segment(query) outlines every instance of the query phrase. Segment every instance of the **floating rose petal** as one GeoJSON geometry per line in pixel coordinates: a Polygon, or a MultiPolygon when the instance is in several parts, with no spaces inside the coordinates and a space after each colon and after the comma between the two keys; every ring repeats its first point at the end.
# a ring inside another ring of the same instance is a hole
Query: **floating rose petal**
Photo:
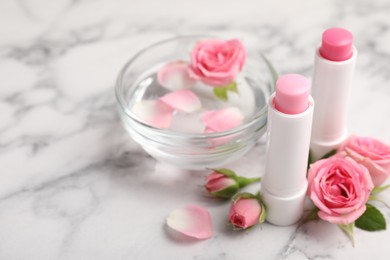
{"type": "Polygon", "coordinates": [[[169,215],[166,222],[169,227],[187,236],[192,237],[199,239],[206,239],[212,237],[212,229],[211,218],[209,212],[205,208],[195,205],[188,205],[183,208],[174,210],[169,215]]]}
{"type": "Polygon", "coordinates": [[[183,61],[176,61],[167,64],[161,68],[158,72],[157,78],[159,83],[164,87],[171,90],[175,90],[192,87],[196,82],[191,76],[191,70],[189,64],[183,61]]]}
{"type": "Polygon", "coordinates": [[[220,132],[232,129],[242,124],[244,118],[241,112],[238,108],[234,107],[231,107],[218,110],[212,110],[204,112],[202,116],[202,120],[206,127],[205,133],[209,133],[216,132],[220,132]]]}
{"type": "Polygon", "coordinates": [[[191,90],[185,89],[180,89],[182,90],[177,90],[173,92],[171,92],[158,99],[164,102],[173,108],[187,113],[191,113],[201,109],[201,102],[197,96],[197,95],[192,92],[191,90]]]}
{"type": "Polygon", "coordinates": [[[169,127],[171,123],[173,110],[170,106],[163,102],[158,100],[145,100],[137,102],[133,107],[132,111],[140,120],[147,124],[157,128],[162,128],[164,129],[169,127]]]}

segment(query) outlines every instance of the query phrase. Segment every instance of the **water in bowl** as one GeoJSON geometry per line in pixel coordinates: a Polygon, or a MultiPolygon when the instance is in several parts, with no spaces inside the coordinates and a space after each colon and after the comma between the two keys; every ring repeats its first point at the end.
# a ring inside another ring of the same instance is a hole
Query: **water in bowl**
{"type": "MultiPolygon", "coordinates": [[[[168,129],[172,131],[183,133],[191,133],[195,134],[204,132],[205,127],[201,120],[201,116],[205,111],[222,109],[224,108],[235,107],[239,109],[244,117],[243,124],[253,120],[257,112],[263,109],[267,105],[264,90],[255,85],[255,81],[249,77],[245,77],[245,75],[241,75],[236,79],[237,87],[237,93],[232,91],[228,91],[228,99],[225,101],[218,98],[214,95],[213,87],[206,85],[199,81],[194,86],[190,88],[198,97],[202,104],[201,110],[191,113],[186,113],[178,111],[174,111],[171,124],[168,129]]],[[[129,108],[132,109],[136,103],[145,100],[155,100],[172,91],[161,86],[157,79],[157,75],[158,69],[162,66],[158,66],[149,70],[142,74],[130,89],[134,90],[130,95],[129,104],[129,108]]]]}

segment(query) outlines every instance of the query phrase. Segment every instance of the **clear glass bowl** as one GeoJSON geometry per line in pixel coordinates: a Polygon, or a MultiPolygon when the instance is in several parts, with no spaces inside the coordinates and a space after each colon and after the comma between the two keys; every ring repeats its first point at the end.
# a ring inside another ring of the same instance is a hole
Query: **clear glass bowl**
{"type": "MultiPolygon", "coordinates": [[[[130,109],[135,96],[139,96],[141,91],[146,98],[161,96],[160,89],[146,91],[140,87],[140,82],[151,68],[157,68],[169,62],[177,60],[189,60],[191,50],[197,41],[213,37],[205,36],[183,36],[162,41],[145,48],[138,53],[125,64],[118,77],[115,91],[118,106],[119,114],[125,128],[136,142],[140,144],[145,151],[158,160],[173,164],[179,167],[189,169],[199,169],[220,167],[227,163],[237,159],[242,156],[252,148],[256,142],[266,131],[267,117],[267,102],[270,95],[274,92],[277,75],[272,65],[259,50],[247,49],[247,59],[243,69],[240,73],[240,77],[244,78],[252,87],[255,103],[254,110],[250,118],[242,125],[228,131],[213,133],[189,133],[155,128],[140,121],[130,109]]],[[[149,81],[157,80],[150,77],[149,81]]]]}

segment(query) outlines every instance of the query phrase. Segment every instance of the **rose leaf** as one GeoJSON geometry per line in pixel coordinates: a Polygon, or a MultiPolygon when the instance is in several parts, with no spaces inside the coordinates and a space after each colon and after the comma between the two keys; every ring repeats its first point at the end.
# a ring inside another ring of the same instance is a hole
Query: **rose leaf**
{"type": "Polygon", "coordinates": [[[355,225],[359,228],[368,231],[374,231],[385,230],[386,228],[386,222],[384,217],[380,211],[376,208],[370,204],[366,204],[367,210],[356,220],[355,225]]]}
{"type": "Polygon", "coordinates": [[[321,159],[325,159],[330,157],[336,154],[337,153],[337,149],[334,149],[330,151],[323,156],[322,155],[321,159]]]}

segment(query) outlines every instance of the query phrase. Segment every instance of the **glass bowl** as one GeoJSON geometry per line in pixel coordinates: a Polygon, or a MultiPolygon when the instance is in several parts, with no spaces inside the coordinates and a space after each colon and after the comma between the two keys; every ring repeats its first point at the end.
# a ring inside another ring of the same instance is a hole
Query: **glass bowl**
{"type": "MultiPolygon", "coordinates": [[[[256,142],[266,131],[267,117],[267,102],[270,95],[274,92],[277,75],[272,65],[259,50],[247,49],[247,58],[243,69],[240,73],[241,81],[245,81],[250,88],[254,104],[250,114],[242,125],[227,131],[211,133],[195,133],[156,128],[141,121],[132,110],[133,103],[141,99],[156,98],[164,94],[166,90],[161,87],[151,87],[157,80],[154,73],[165,64],[177,60],[189,60],[191,51],[197,41],[216,37],[202,36],[183,36],[162,41],[149,46],[139,52],[125,64],[118,77],[115,90],[119,114],[125,128],[134,140],[141,145],[143,149],[153,157],[160,161],[169,163],[185,169],[200,169],[220,167],[242,156],[252,148],[256,142]]],[[[213,87],[206,87],[211,94],[213,87]]]]}

